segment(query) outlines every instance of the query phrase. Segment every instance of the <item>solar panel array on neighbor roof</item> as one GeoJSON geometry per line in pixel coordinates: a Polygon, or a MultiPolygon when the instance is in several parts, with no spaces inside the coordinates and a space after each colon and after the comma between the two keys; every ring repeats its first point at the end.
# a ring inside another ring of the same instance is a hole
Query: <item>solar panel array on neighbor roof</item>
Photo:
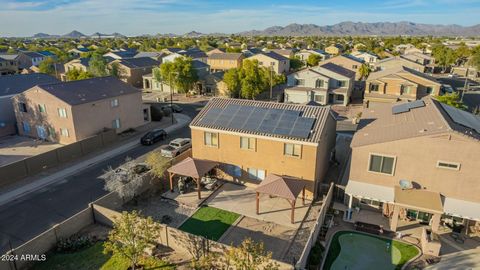
{"type": "Polygon", "coordinates": [[[442,103],[440,103],[441,106],[454,122],[461,125],[474,130],[479,133],[480,133],[480,117],[478,117],[472,114],[442,103]]]}
{"type": "Polygon", "coordinates": [[[200,124],[242,130],[263,133],[301,138],[308,138],[314,123],[315,119],[300,116],[301,111],[281,109],[271,109],[262,107],[244,106],[233,104],[229,104],[226,108],[222,109],[218,108],[212,108],[207,113],[200,121],[200,124]]]}
{"type": "Polygon", "coordinates": [[[416,100],[416,101],[405,103],[400,104],[392,107],[392,112],[393,114],[397,114],[407,112],[411,109],[422,107],[426,106],[425,105],[424,101],[420,100],[416,100]]]}

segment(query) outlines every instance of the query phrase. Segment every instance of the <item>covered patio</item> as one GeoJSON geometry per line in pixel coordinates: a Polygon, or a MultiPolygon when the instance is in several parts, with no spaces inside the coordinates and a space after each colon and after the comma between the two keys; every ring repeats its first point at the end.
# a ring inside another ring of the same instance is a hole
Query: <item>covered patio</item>
{"type": "Polygon", "coordinates": [[[255,190],[256,192],[256,214],[259,215],[260,213],[260,209],[259,205],[260,199],[260,193],[265,194],[276,197],[278,196],[287,200],[291,206],[291,223],[293,224],[295,219],[294,217],[296,200],[301,191],[302,193],[302,204],[305,205],[305,190],[306,184],[302,179],[286,176],[281,176],[274,174],[269,174],[255,190]]]}
{"type": "Polygon", "coordinates": [[[173,179],[175,175],[190,177],[196,182],[198,199],[201,199],[201,178],[220,164],[216,162],[205,160],[196,159],[189,157],[184,160],[174,165],[167,169],[168,174],[169,172],[170,191],[174,192],[173,179]]]}

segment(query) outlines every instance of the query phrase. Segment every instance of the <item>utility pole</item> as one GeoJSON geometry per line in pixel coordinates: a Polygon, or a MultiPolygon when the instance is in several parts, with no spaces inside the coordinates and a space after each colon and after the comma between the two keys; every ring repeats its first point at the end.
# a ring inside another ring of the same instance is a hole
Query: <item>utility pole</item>
{"type": "Polygon", "coordinates": [[[468,66],[466,71],[465,78],[464,88],[463,88],[461,97],[460,101],[463,102],[464,93],[468,90],[468,77],[469,69],[468,66]]]}
{"type": "Polygon", "coordinates": [[[272,79],[273,75],[273,66],[271,63],[270,68],[270,101],[272,101],[273,95],[273,85],[272,81],[273,77],[272,79]]]}

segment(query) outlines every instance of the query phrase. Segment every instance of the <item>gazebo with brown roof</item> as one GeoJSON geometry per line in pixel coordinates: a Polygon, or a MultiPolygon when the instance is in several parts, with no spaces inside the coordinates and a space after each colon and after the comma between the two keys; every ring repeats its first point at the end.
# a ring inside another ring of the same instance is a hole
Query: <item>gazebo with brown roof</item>
{"type": "Polygon", "coordinates": [[[201,199],[201,186],[200,188],[201,177],[220,164],[216,162],[207,160],[194,159],[189,157],[184,160],[174,165],[167,169],[169,174],[170,186],[170,190],[173,191],[173,176],[178,175],[187,176],[192,178],[196,181],[197,185],[198,198],[201,199]]]}
{"type": "Polygon", "coordinates": [[[281,176],[274,174],[269,174],[255,190],[256,192],[256,210],[257,216],[259,213],[259,197],[260,193],[267,194],[284,198],[288,200],[292,208],[291,211],[291,223],[294,224],[294,213],[295,209],[296,199],[302,191],[302,201],[305,205],[305,189],[306,185],[304,181],[298,178],[287,176],[281,176]]]}

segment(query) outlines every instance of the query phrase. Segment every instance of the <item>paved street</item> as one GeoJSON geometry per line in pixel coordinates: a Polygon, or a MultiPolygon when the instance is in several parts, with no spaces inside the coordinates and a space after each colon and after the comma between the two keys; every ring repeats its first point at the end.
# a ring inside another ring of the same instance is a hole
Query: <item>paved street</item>
{"type": "MultiPolygon", "coordinates": [[[[0,252],[3,254],[9,247],[9,240],[14,248],[18,246],[88,206],[88,203],[99,198],[107,193],[103,188],[103,180],[98,178],[108,166],[117,167],[124,161],[126,157],[137,158],[161,146],[161,143],[151,146],[139,146],[76,173],[67,177],[62,181],[45,187],[35,192],[30,193],[7,204],[0,206],[0,252]]],[[[182,104],[183,113],[193,118],[197,114],[200,104],[182,104]]],[[[190,137],[190,130],[187,126],[169,134],[169,139],[177,137],[190,137]]]]}

